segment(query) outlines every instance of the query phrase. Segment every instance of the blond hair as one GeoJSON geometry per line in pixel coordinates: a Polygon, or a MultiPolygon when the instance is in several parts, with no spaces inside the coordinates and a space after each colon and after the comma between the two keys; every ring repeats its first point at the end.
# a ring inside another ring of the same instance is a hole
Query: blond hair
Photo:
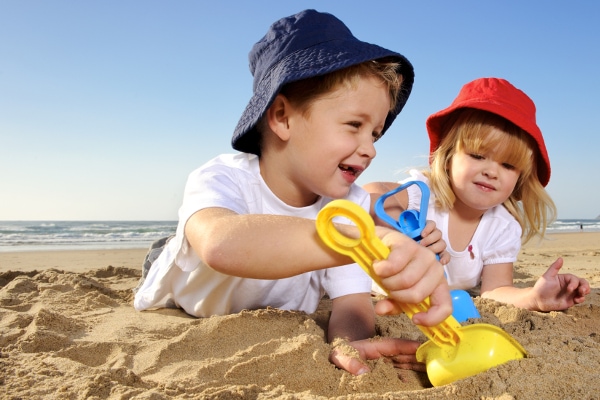
{"type": "Polygon", "coordinates": [[[497,154],[497,159],[513,166],[521,172],[513,191],[503,205],[522,227],[522,240],[524,244],[535,236],[543,237],[547,226],[556,218],[556,207],[553,201],[540,182],[537,173],[537,164],[540,156],[535,142],[529,134],[509,121],[495,114],[475,109],[465,108],[456,111],[449,117],[442,129],[442,139],[440,145],[431,156],[431,167],[428,174],[432,191],[436,194],[436,206],[448,211],[452,208],[456,199],[451,187],[448,170],[452,156],[461,150],[468,153],[483,154],[492,150],[497,154]]]}

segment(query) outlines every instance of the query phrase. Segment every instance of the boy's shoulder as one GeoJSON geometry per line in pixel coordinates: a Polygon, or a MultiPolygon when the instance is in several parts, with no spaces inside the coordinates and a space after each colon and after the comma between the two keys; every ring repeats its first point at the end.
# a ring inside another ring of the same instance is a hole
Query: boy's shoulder
{"type": "Polygon", "coordinates": [[[225,154],[221,154],[208,161],[192,172],[191,175],[202,173],[208,170],[216,170],[220,169],[235,170],[252,173],[258,166],[258,158],[256,155],[247,153],[227,153],[225,154]]]}

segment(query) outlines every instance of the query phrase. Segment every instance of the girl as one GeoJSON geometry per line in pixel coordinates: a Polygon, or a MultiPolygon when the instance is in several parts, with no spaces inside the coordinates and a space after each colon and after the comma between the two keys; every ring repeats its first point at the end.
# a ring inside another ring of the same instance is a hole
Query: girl
{"type": "MultiPolygon", "coordinates": [[[[481,296],[531,310],[542,311],[563,310],[582,302],[590,291],[588,282],[571,274],[558,274],[564,262],[561,258],[554,262],[532,287],[520,288],[513,287],[513,263],[516,259],[521,245],[535,236],[543,237],[548,223],[554,218],[556,211],[553,201],[544,189],[550,179],[550,164],[543,137],[535,119],[535,105],[528,96],[505,80],[494,78],[481,78],[464,85],[458,96],[449,107],[430,116],[427,121],[430,144],[430,171],[423,174],[413,170],[410,179],[427,182],[432,191],[427,218],[433,220],[441,231],[451,258],[445,268],[449,286],[453,289],[469,289],[481,284],[481,296]]],[[[419,206],[421,193],[415,184],[386,200],[385,209],[391,215],[419,206]]],[[[372,205],[378,196],[398,186],[396,183],[374,182],[364,186],[373,196],[372,205]]]]}

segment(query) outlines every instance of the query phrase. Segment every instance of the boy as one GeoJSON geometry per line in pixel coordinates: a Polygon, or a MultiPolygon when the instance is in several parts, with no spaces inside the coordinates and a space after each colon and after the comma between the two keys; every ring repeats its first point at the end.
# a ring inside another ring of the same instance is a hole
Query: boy
{"type": "MultiPolygon", "coordinates": [[[[165,247],[136,293],[134,305],[139,310],[160,307],[176,306],[195,316],[220,315],[269,306],[312,313],[325,293],[333,300],[328,332],[329,341],[339,337],[348,340],[364,358],[376,358],[384,354],[400,365],[412,366],[418,343],[393,339],[372,342],[365,340],[375,334],[370,278],[348,258],[328,248],[318,237],[314,220],[319,210],[332,199],[345,198],[369,209],[369,195],[354,182],[375,156],[374,142],[381,137],[401,110],[411,91],[414,76],[411,64],[402,55],[356,39],[341,21],[329,14],[308,10],[275,22],[250,53],[250,67],[254,77],[254,93],[234,132],[232,146],[242,153],[219,156],[192,173],[188,178],[176,236],[165,247]]],[[[392,250],[389,258],[376,264],[375,269],[391,293],[390,298],[375,305],[378,314],[399,313],[394,300],[415,303],[430,295],[433,306],[429,312],[415,315],[414,323],[436,325],[451,313],[451,302],[441,266],[435,259],[438,243],[431,246],[431,251],[393,230],[378,226],[378,235],[392,250]]],[[[366,364],[335,349],[331,361],[355,375],[368,371],[366,364]]]]}

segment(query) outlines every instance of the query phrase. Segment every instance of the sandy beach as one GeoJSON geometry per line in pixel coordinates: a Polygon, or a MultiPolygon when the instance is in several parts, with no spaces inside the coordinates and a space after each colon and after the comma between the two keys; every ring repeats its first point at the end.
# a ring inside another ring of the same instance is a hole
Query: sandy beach
{"type": "MultiPolygon", "coordinates": [[[[563,312],[538,313],[475,297],[474,301],[482,316],[480,321],[498,326],[518,341],[528,352],[527,358],[509,362],[474,376],[439,387],[432,387],[425,373],[395,369],[383,360],[371,362],[372,372],[356,377],[334,367],[328,360],[330,347],[325,340],[323,328],[328,318],[328,300],[323,300],[320,310],[310,315],[273,309],[248,311],[233,315],[196,319],[179,310],[135,311],[132,306],[132,288],[136,286],[145,249],[125,250],[0,253],[0,398],[7,399],[301,399],[534,399],[600,399],[600,381],[596,377],[600,358],[600,232],[553,234],[542,243],[532,242],[522,248],[516,267],[515,281],[518,286],[531,286],[557,257],[564,257],[563,271],[587,278],[593,289],[586,302],[563,312]]],[[[378,318],[378,335],[427,340],[404,315],[378,318]]]]}

